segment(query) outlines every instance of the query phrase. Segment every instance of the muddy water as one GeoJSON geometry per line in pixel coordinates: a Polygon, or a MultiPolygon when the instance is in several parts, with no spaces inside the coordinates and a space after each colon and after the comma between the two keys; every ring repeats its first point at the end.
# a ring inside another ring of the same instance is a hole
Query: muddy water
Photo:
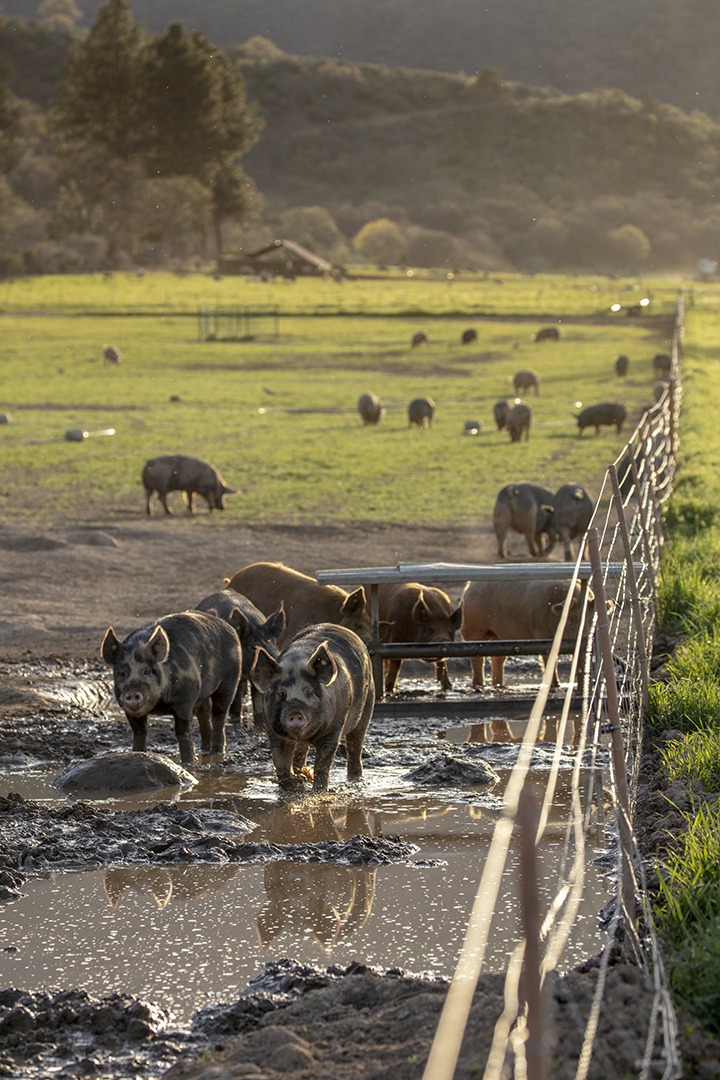
{"type": "MultiPolygon", "coordinates": [[[[203,1004],[231,1000],[261,969],[264,961],[286,957],[316,965],[360,963],[449,977],[454,969],[502,797],[502,789],[525,725],[497,720],[447,729],[438,724],[428,732],[425,753],[487,743],[487,758],[502,778],[493,788],[422,792],[406,780],[407,765],[392,763],[392,735],[384,735],[377,767],[368,766],[361,796],[342,785],[342,771],[333,777],[337,797],[279,804],[272,775],[252,776],[226,769],[208,770],[197,787],[179,797],[181,802],[201,805],[232,797],[234,807],[256,825],[247,839],[286,843],[329,840],[365,833],[401,836],[418,847],[411,860],[391,865],[356,866],[280,861],[249,864],[120,868],[47,877],[27,882],[21,898],[0,908],[3,948],[0,954],[0,986],[16,985],[28,990],[81,987],[94,994],[127,993],[151,999],[171,1010],[177,1023],[185,1023],[203,1004]]],[[[607,841],[594,794],[595,828],[589,839],[597,845],[588,851],[585,895],[563,964],[565,969],[600,950],[605,938],[597,917],[612,893],[606,867],[594,861],[607,841]]],[[[503,970],[518,930],[517,853],[513,847],[484,965],[488,972],[503,970]]],[[[562,845],[570,779],[568,755],[541,855],[541,889],[546,897],[553,895],[563,864],[562,845]]],[[[46,768],[0,778],[0,795],[15,790],[30,798],[58,802],[50,783],[58,769],[46,768]]],[[[539,793],[554,745],[546,741],[536,754],[534,779],[539,793]]],[[[410,733],[396,739],[407,750],[418,735],[410,733]]],[[[585,777],[583,799],[590,800],[589,779],[585,777]]]]}

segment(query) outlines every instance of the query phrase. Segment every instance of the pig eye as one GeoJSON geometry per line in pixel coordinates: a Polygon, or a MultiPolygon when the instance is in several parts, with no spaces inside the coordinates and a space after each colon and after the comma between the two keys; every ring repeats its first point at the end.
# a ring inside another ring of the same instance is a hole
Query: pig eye
{"type": "Polygon", "coordinates": [[[130,672],[128,667],[122,666],[117,669],[117,674],[120,678],[125,679],[129,677],[130,672]]]}
{"type": "Polygon", "coordinates": [[[153,673],[153,671],[151,667],[145,666],[142,670],[142,675],[145,677],[152,677],[153,673]]]}

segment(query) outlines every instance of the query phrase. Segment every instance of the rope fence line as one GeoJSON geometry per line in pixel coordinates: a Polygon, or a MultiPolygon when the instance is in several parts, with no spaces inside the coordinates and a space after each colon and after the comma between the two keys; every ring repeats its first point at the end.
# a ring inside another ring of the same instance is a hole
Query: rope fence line
{"type": "Polygon", "coordinates": [[[645,412],[618,459],[607,470],[589,528],[581,544],[559,624],[516,762],[505,791],[503,810],[490,842],[463,944],[422,1079],[453,1080],[473,995],[480,975],[502,879],[514,836],[522,847],[522,922],[525,930],[513,947],[505,978],[504,1009],[497,1021],[483,1080],[497,1080],[512,1075],[533,1080],[550,1080],[543,996],[548,993],[548,976],[560,965],[583,893],[587,840],[593,817],[593,801],[600,812],[607,792],[613,816],[612,840],[616,886],[606,927],[607,940],[598,960],[598,975],[575,1068],[575,1080],[586,1080],[591,1069],[610,961],[619,955],[642,968],[654,996],[642,1057],[637,1063],[637,1077],[673,1080],[681,1076],[675,1016],[647,894],[643,862],[633,828],[656,611],[656,588],[663,546],[662,506],[672,492],[682,389],[680,377],[684,309],[682,296],[678,297],[670,376],[657,403],[645,412]],[[538,738],[581,564],[589,559],[592,567],[591,590],[585,590],[584,608],[557,730],[557,742],[541,805],[537,805],[527,785],[530,762],[538,738]],[[571,798],[560,869],[552,897],[541,903],[534,864],[538,845],[548,826],[576,680],[581,672],[582,706],[572,768],[571,798]],[[581,776],[590,772],[590,796],[582,807],[581,776]]]}

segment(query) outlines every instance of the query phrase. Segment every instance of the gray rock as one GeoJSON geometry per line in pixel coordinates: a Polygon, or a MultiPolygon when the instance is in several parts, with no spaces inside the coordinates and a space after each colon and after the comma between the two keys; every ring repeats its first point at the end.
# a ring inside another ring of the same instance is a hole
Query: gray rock
{"type": "Polygon", "coordinates": [[[55,778],[52,786],[64,795],[88,797],[93,794],[101,797],[155,790],[168,787],[190,787],[197,783],[195,777],[185,769],[162,755],[141,752],[120,751],[108,753],[70,766],[55,778]]]}

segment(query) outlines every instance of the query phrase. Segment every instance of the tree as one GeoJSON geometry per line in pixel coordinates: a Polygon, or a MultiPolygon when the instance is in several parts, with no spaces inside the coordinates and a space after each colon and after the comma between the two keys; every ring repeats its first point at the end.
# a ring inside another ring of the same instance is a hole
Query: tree
{"type": "Polygon", "coordinates": [[[91,148],[104,151],[109,158],[129,159],[136,156],[141,149],[140,130],[144,109],[141,94],[141,32],[134,20],[128,0],[110,0],[98,10],[95,21],[85,41],[71,49],[67,65],[67,74],[54,115],[55,123],[65,153],[91,148]]]}
{"type": "Polygon", "coordinates": [[[73,0],[42,0],[37,9],[40,23],[52,29],[61,28],[71,28],[82,18],[82,12],[73,0]]]}
{"type": "Polygon", "coordinates": [[[396,223],[386,217],[366,223],[358,232],[353,239],[353,246],[367,261],[379,264],[396,264],[402,262],[404,258],[405,239],[403,231],[396,223]]]}

